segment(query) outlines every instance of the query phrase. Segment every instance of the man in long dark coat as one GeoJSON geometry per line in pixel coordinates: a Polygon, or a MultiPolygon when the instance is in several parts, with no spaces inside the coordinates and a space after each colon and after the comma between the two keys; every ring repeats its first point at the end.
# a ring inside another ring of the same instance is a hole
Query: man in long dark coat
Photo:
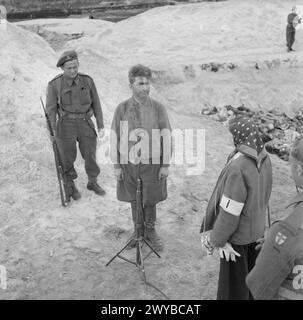
{"type": "Polygon", "coordinates": [[[157,251],[163,250],[163,243],[156,232],[155,228],[156,216],[156,204],[161,201],[167,199],[167,186],[166,179],[169,173],[168,170],[171,153],[171,127],[165,107],[160,103],[149,97],[150,88],[151,72],[149,68],[142,65],[136,65],[130,69],[129,74],[130,87],[133,93],[132,97],[118,105],[115,112],[111,128],[115,138],[111,143],[112,159],[114,160],[115,174],[117,178],[117,200],[131,202],[132,217],[135,224],[136,219],[136,196],[137,178],[140,177],[142,181],[142,193],[145,221],[146,235],[147,239],[157,251]]]}

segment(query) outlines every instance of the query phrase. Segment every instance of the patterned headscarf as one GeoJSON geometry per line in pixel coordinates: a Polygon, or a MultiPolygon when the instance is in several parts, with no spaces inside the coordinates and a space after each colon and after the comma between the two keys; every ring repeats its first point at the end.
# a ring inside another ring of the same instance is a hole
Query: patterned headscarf
{"type": "Polygon", "coordinates": [[[237,118],[232,119],[229,123],[229,130],[233,136],[235,146],[238,147],[241,145],[244,145],[253,149],[259,154],[262,150],[264,148],[264,144],[262,140],[257,126],[253,119],[245,117],[237,118]]]}

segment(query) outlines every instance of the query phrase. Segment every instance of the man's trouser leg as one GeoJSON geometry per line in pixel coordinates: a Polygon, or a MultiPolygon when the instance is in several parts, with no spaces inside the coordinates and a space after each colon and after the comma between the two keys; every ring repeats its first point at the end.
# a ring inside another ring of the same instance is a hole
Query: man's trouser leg
{"type": "Polygon", "coordinates": [[[163,243],[157,233],[155,228],[156,216],[156,205],[152,205],[154,206],[144,206],[145,223],[146,229],[146,236],[147,240],[151,243],[152,247],[157,251],[162,251],[163,249],[163,243]]]}
{"type": "Polygon", "coordinates": [[[286,27],[286,45],[288,49],[289,51],[291,47],[291,29],[288,27],[286,27]]]}
{"type": "Polygon", "coordinates": [[[67,119],[59,118],[57,122],[57,137],[56,139],[60,154],[63,162],[64,172],[68,181],[72,181],[77,178],[77,173],[74,167],[74,163],[76,159],[77,155],[77,149],[76,145],[77,135],[77,127],[75,122],[67,119]]]}
{"type": "Polygon", "coordinates": [[[232,246],[242,257],[236,257],[236,262],[231,261],[227,261],[221,258],[220,263],[219,280],[218,285],[217,300],[246,300],[253,299],[246,284],[245,279],[248,274],[255,264],[255,261],[260,250],[255,250],[256,243],[246,245],[238,245],[232,244],[232,246]]]}
{"type": "Polygon", "coordinates": [[[75,200],[79,200],[81,197],[81,195],[77,189],[73,180],[77,178],[77,173],[74,167],[74,163],[76,159],[77,154],[76,141],[72,139],[57,139],[58,146],[61,157],[63,162],[64,172],[66,176],[67,181],[68,195],[72,197],[75,200]]]}
{"type": "Polygon", "coordinates": [[[63,162],[64,172],[68,181],[72,181],[77,178],[77,173],[74,167],[74,163],[76,159],[77,153],[76,140],[74,139],[67,139],[57,138],[57,143],[61,157],[63,162]]]}
{"type": "Polygon", "coordinates": [[[287,27],[286,30],[286,41],[288,50],[291,50],[292,48],[292,46],[295,40],[295,29],[294,31],[291,27],[287,27]]]}
{"type": "MultiPolygon", "coordinates": [[[[132,236],[132,237],[136,237],[136,201],[132,201],[131,204],[132,220],[133,220],[134,230],[132,236]]],[[[135,241],[132,241],[128,246],[129,249],[134,248],[136,244],[135,241]]]]}
{"type": "Polygon", "coordinates": [[[79,143],[79,148],[82,156],[85,162],[85,168],[88,178],[89,182],[97,182],[97,177],[100,173],[100,169],[96,161],[96,152],[97,140],[96,136],[86,136],[82,134],[78,139],[79,143]]]}
{"type": "Polygon", "coordinates": [[[292,31],[290,35],[290,48],[292,48],[293,43],[294,45],[295,39],[295,31],[292,31]]]}

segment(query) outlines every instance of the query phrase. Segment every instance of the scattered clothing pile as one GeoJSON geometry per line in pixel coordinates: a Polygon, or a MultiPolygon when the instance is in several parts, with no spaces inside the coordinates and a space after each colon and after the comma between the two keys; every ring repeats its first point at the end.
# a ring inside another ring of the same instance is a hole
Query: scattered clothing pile
{"type": "Polygon", "coordinates": [[[236,107],[229,105],[219,107],[213,106],[215,107],[206,106],[201,111],[201,115],[210,115],[214,120],[219,121],[224,123],[228,122],[231,118],[241,116],[246,116],[254,119],[257,124],[262,135],[262,138],[265,144],[266,149],[269,153],[278,155],[282,160],[288,161],[290,147],[295,138],[303,133],[303,111],[299,111],[295,116],[291,118],[283,112],[273,109],[267,112],[261,110],[255,111],[251,110],[243,105],[236,107]]]}

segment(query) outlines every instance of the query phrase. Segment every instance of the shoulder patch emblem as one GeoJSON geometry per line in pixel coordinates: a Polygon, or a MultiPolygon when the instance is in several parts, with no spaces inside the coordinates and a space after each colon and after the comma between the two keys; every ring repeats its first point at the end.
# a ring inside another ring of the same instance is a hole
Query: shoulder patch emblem
{"type": "Polygon", "coordinates": [[[287,239],[287,235],[286,237],[283,233],[279,232],[278,232],[275,238],[275,241],[278,245],[282,245],[287,239]]]}

